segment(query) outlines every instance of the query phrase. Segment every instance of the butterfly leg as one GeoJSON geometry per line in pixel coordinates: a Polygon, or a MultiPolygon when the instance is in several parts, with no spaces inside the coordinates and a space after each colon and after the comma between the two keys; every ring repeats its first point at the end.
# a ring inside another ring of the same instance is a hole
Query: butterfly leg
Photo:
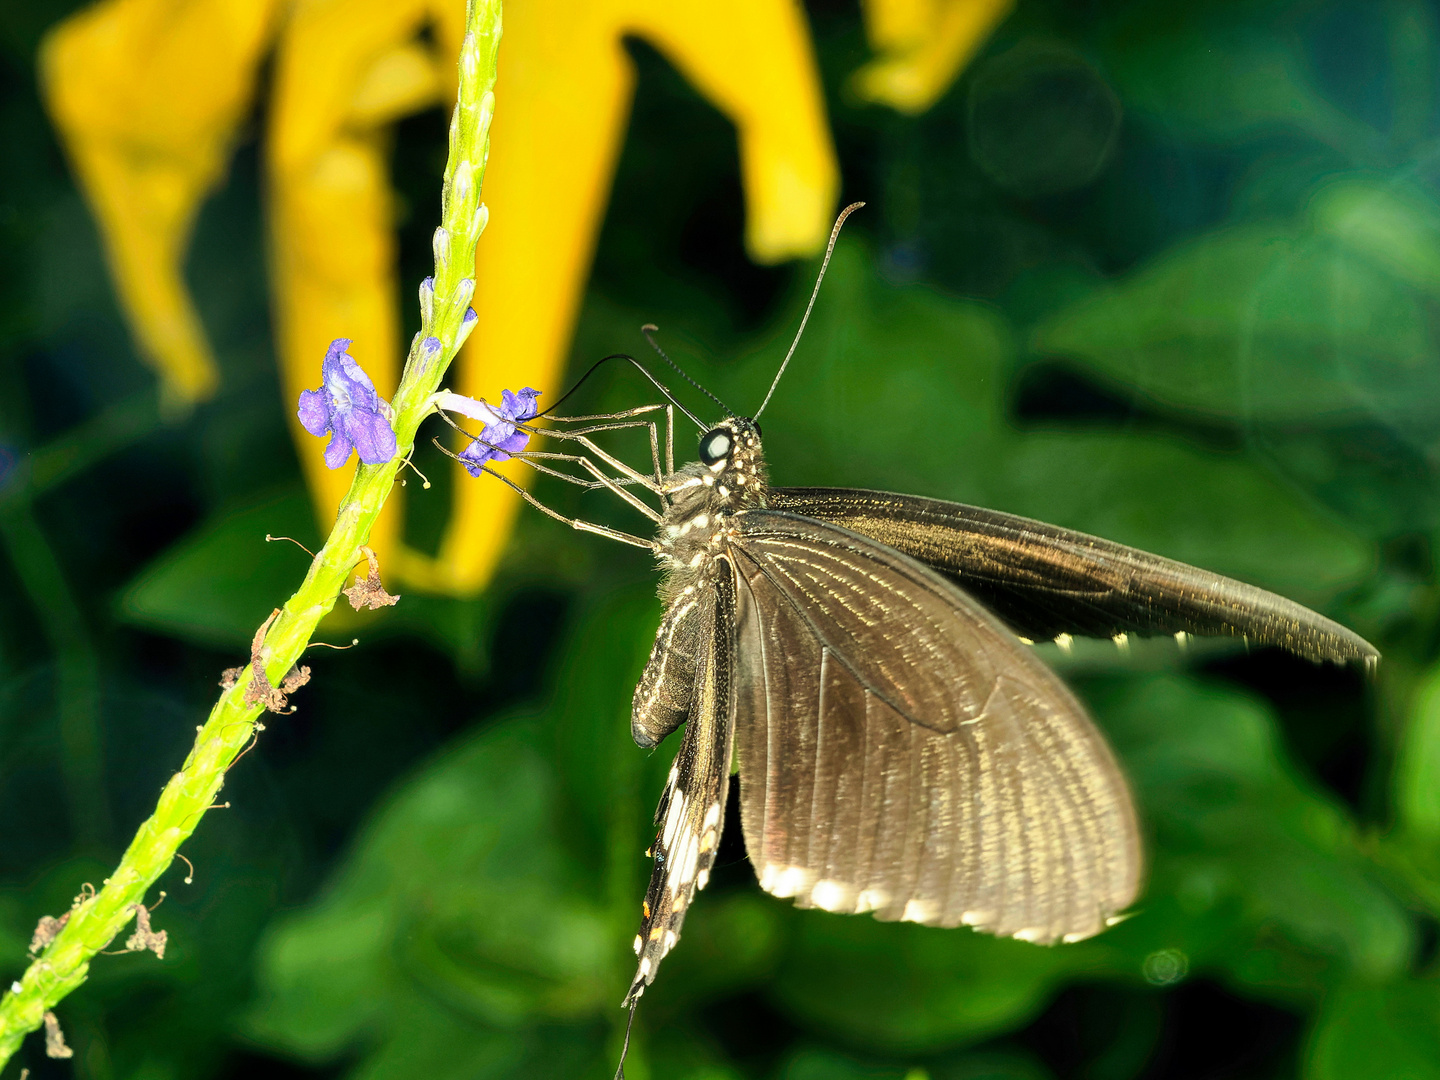
{"type": "Polygon", "coordinates": [[[649,422],[635,422],[628,424],[616,424],[574,432],[555,429],[535,429],[519,423],[514,424],[520,430],[578,443],[581,447],[632,481],[658,493],[661,486],[651,477],[640,472],[601,448],[588,437],[588,433],[599,430],[618,430],[629,427],[654,426],[649,422]]]}
{"type": "MultiPolygon", "coordinates": [[[[669,406],[647,405],[617,413],[575,417],[551,417],[561,422],[622,421],[600,423],[575,431],[564,431],[556,429],[539,429],[518,421],[512,422],[515,428],[528,434],[577,441],[620,472],[625,479],[616,480],[605,476],[582,456],[535,452],[512,452],[508,455],[525,460],[540,471],[583,487],[603,486],[614,491],[652,519],[658,521],[659,515],[617,487],[623,484],[633,484],[645,487],[658,494],[664,506],[669,502],[661,492],[657,427],[654,421],[623,422],[626,418],[666,408],[667,414],[667,449],[673,458],[673,411],[669,406]],[[641,473],[601,449],[585,436],[594,432],[622,430],[642,427],[648,430],[654,477],[641,473]],[[537,457],[578,462],[595,477],[597,482],[593,484],[537,464],[532,459],[537,457]]],[[[483,441],[458,425],[443,409],[437,411],[446,423],[472,441],[483,441]]]]}
{"type": "MultiPolygon", "coordinates": [[[[627,480],[618,480],[605,475],[594,462],[584,455],[573,455],[545,452],[544,457],[553,460],[563,460],[573,462],[591,474],[595,479],[593,483],[610,490],[647,517],[658,523],[661,519],[661,515],[623,487],[627,480]]],[[[510,453],[512,456],[536,467],[535,463],[529,460],[530,454],[524,451],[510,453]]],[[[541,469],[554,475],[564,475],[555,470],[541,469]]],[[[630,483],[641,483],[631,479],[630,483]]],[[[565,477],[572,480],[579,478],[565,477]]]]}
{"type": "MultiPolygon", "coordinates": [[[[674,405],[651,404],[612,414],[598,414],[590,416],[562,417],[549,416],[549,419],[567,423],[615,420],[623,420],[635,416],[648,414],[663,408],[666,414],[665,463],[662,471],[659,451],[657,425],[654,421],[649,423],[652,462],[654,469],[654,480],[657,488],[662,484],[664,476],[674,472],[674,405]]],[[[600,425],[593,428],[576,431],[570,434],[587,434],[595,431],[616,429],[610,425],[600,425]]]]}
{"type": "MultiPolygon", "coordinates": [[[[603,421],[625,420],[655,412],[663,408],[670,407],[656,403],[644,405],[613,413],[594,414],[570,416],[560,416],[552,414],[543,414],[543,418],[562,423],[593,423],[603,421]]],[[[603,430],[609,425],[602,425],[596,430],[603,430]]]]}
{"type": "Polygon", "coordinates": [[[606,481],[582,478],[542,464],[546,460],[556,460],[571,461],[576,460],[577,456],[551,452],[529,451],[511,452],[509,456],[519,458],[538,472],[551,476],[586,490],[609,488],[611,484],[622,486],[634,486],[637,482],[625,477],[611,478],[606,481]]]}
{"type": "Polygon", "coordinates": [[[588,532],[654,552],[658,550],[658,545],[653,541],[604,526],[578,519],[572,519],[560,514],[544,504],[523,488],[507,477],[485,466],[484,472],[502,481],[538,510],[576,530],[588,532]]]}

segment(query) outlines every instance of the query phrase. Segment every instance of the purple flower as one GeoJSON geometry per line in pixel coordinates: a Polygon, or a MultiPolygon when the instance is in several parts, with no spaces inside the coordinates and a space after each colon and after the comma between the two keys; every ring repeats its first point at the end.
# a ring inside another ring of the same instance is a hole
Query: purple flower
{"type": "Polygon", "coordinates": [[[361,461],[367,464],[382,464],[396,455],[397,439],[388,419],[389,407],[378,395],[371,380],[347,351],[352,339],[336,339],[331,344],[322,365],[322,388],[303,391],[299,399],[298,417],[306,430],[319,438],[330,432],[331,438],[325,450],[325,463],[331,469],[338,469],[347,462],[353,449],[357,450],[361,461]]]}
{"type": "Polygon", "coordinates": [[[511,453],[522,451],[529,441],[529,434],[516,428],[514,422],[523,422],[536,416],[538,411],[537,398],[541,392],[527,386],[518,392],[503,390],[501,406],[489,409],[499,418],[486,424],[479,437],[458,456],[472,476],[479,477],[486,462],[508,460],[511,453]]]}

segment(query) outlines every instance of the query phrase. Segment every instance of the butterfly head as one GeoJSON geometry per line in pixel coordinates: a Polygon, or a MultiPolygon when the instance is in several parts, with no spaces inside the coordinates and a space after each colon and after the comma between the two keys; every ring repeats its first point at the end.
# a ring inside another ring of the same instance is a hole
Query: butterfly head
{"type": "Polygon", "coordinates": [[[760,448],[760,427],[754,420],[738,417],[730,417],[704,433],[699,440],[698,454],[702,463],[717,473],[727,470],[735,460],[747,457],[756,457],[760,448]]]}
{"type": "Polygon", "coordinates": [[[737,509],[762,503],[766,479],[760,428],[755,421],[740,417],[729,417],[701,435],[698,446],[699,468],[695,470],[712,496],[712,500],[737,509]]]}
{"type": "Polygon", "coordinates": [[[753,420],[731,416],[703,433],[699,441],[697,455],[699,460],[685,466],[666,479],[663,489],[672,502],[666,521],[666,532],[673,528],[676,535],[686,536],[707,530],[723,513],[764,506],[767,480],[759,427],[753,420]]]}

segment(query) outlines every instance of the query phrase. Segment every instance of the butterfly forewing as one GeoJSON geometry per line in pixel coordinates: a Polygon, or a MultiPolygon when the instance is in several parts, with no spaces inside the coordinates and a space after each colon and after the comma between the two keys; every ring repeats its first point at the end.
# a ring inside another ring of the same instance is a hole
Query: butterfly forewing
{"type": "Polygon", "coordinates": [[[1038,941],[1090,936],[1135,898],[1141,861],[1135,817],[1125,781],[1101,737],[1065,686],[986,611],[942,576],[855,533],[786,513],[746,511],[731,551],[738,571],[736,653],[737,737],[745,843],[764,888],[805,905],[938,925],[967,925],[1038,941]]]}
{"type": "MultiPolygon", "coordinates": [[[[676,600],[661,627],[657,652],[678,623],[693,619],[696,662],[663,670],[658,679],[676,679],[676,686],[655,688],[655,700],[673,701],[688,690],[686,729],[656,814],[657,836],[653,847],[654,867],[642,910],[642,927],[634,942],[640,964],[624,1003],[631,1004],[653,980],[660,963],[678,939],[684,918],[697,890],[706,885],[715,858],[724,821],[733,743],[733,663],[734,589],[728,565],[722,559],[717,567],[715,589],[705,592],[697,614],[671,618],[687,599],[676,600]]],[[[641,697],[638,693],[632,727],[640,731],[641,697]]]]}
{"type": "Polygon", "coordinates": [[[1376,660],[1379,653],[1358,635],[1291,600],[1232,579],[1107,540],[1014,515],[967,505],[894,493],[832,488],[771,488],[770,506],[839,525],[877,540],[953,577],[1019,634],[1036,641],[1064,634],[1103,637],[1126,633],[1142,635],[1184,632],[1197,635],[1243,637],[1255,644],[1273,644],[1315,661],[1376,660]]]}

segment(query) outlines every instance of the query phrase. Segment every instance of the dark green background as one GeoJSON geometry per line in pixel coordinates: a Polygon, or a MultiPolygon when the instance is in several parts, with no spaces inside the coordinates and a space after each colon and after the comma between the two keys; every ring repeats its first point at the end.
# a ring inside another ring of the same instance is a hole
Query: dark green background
{"type": "MultiPolygon", "coordinates": [[[[776,481],[872,485],[982,503],[1102,534],[1283,591],[1355,627],[1385,652],[1378,679],[1265,651],[1143,642],[1122,658],[1107,642],[1058,662],[1111,736],[1137,788],[1152,872],[1135,917],[1093,941],[1060,949],[794,909],[760,893],[732,826],[715,875],[637,1016],[631,1080],[923,1080],[1440,1077],[1440,680],[1434,550],[1440,516],[1440,10],[1423,2],[1024,1],[942,102],[917,120],[853,103],[842,87],[866,55],[858,9],[835,3],[810,8],[849,198],[870,202],[849,224],[809,332],[764,422],[776,481]]],[[[618,1045],[652,811],[672,750],[645,754],[628,741],[628,700],[659,615],[648,557],[525,514],[496,586],[472,603],[404,596],[398,608],[326,632],[360,648],[309,655],[316,676],[228,778],[226,800],[186,846],[195,883],[172,869],[156,924],[170,933],[168,954],[106,957],[58,1012],[77,1057],[48,1063],[33,1038],[21,1056],[34,1075],[115,1078],[609,1076],[618,1045]]],[[[265,532],[313,538],[276,380],[265,293],[256,109],[225,185],[204,207],[188,272],[225,372],[221,396],[181,422],[163,422],[119,318],[94,231],[35,97],[38,36],[74,4],[10,4],[0,25],[0,977],[20,972],[33,923],[103,877],[187,748],[224,668],[242,662],[251,630],[303,575],[305,556],[265,532]]],[[[740,411],[754,409],[797,322],[815,267],[754,268],[743,255],[734,132],[649,47],[637,43],[638,99],[573,353],[575,366],[639,342],[636,327],[653,320],[684,365],[740,411]]],[[[438,111],[403,123],[396,137],[407,313],[436,218],[445,119],[438,111]]],[[[410,485],[412,541],[433,545],[448,495],[447,469],[427,451],[431,493],[410,485]]],[[[539,494],[566,511],[639,529],[612,499],[541,482],[539,494]]],[[[614,371],[585,389],[587,409],[649,400],[637,378],[614,371]]]]}

